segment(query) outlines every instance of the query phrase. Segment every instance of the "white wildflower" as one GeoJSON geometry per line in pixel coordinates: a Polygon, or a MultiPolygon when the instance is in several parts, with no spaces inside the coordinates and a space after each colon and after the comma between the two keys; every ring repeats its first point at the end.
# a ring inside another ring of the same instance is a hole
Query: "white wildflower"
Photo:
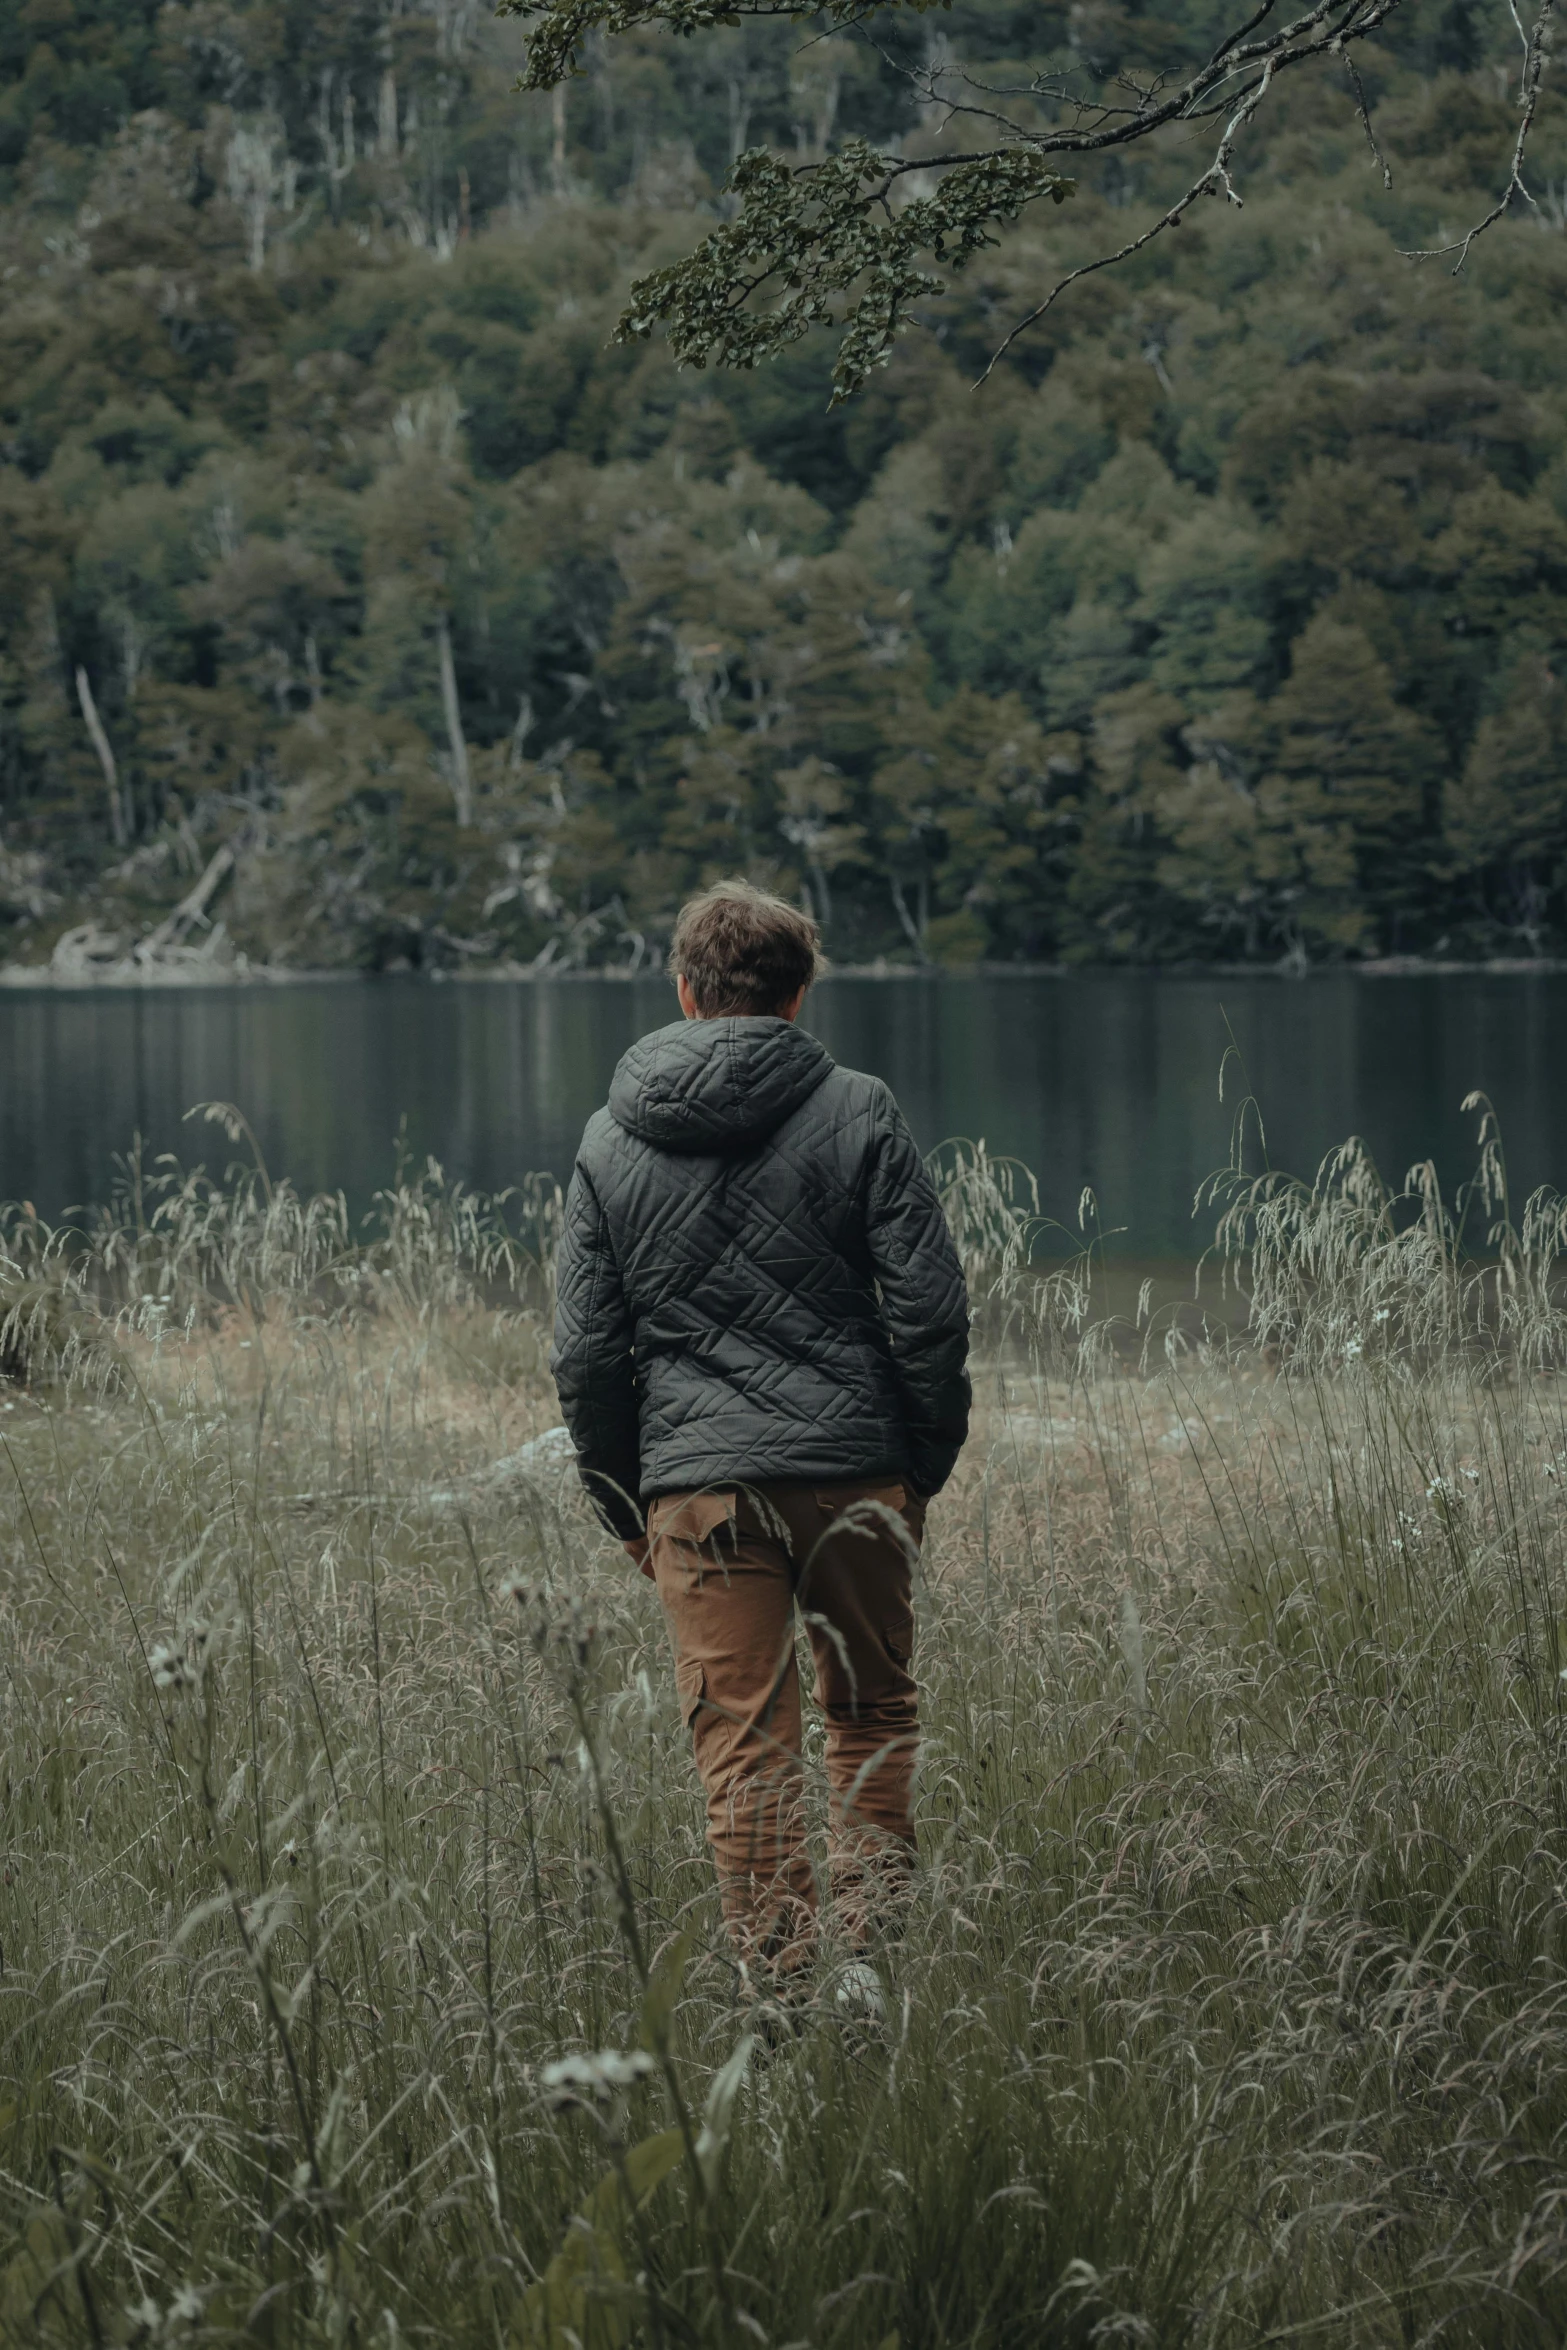
{"type": "Polygon", "coordinates": [[[600,2104],[629,2089],[656,2069],[654,2058],[644,2051],[605,2050],[560,2058],[542,2067],[539,2078],[546,2101],[556,2107],[600,2104]]]}

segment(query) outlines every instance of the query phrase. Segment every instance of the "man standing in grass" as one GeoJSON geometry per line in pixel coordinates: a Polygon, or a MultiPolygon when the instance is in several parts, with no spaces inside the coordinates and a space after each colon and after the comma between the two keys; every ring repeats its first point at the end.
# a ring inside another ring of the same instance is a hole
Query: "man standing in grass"
{"type": "Polygon", "coordinates": [[[801,1710],[792,1610],[804,1619],[826,1718],[831,1887],[838,1932],[855,1958],[840,1981],[840,1997],[876,2010],[880,1985],[863,1955],[894,1921],[911,1864],[918,1693],[911,1675],[912,1577],[928,1500],[948,1478],[968,1430],[967,1305],[962,1271],[931,1182],[888,1088],[877,1079],[840,1068],[796,1019],[820,964],[817,926],[790,904],[729,881],[696,897],[680,913],[669,957],[684,1020],[644,1038],[620,1060],[605,1108],[586,1127],[567,1201],[552,1366],[583,1480],[605,1521],[657,1586],[672,1638],[681,1711],[692,1732],[723,1903],[748,1988],[758,1993],[799,1988],[816,1946],[816,1884],[804,1843],[801,1710]]]}

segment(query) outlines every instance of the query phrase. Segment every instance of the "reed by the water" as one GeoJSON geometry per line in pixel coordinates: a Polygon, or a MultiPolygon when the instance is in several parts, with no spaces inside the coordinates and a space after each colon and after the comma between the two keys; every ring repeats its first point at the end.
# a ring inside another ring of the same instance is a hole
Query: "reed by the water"
{"type": "Polygon", "coordinates": [[[1230,1177],[1203,1292],[1227,1309],[1100,1325],[1094,1259],[1032,1271],[1026,1185],[966,1152],[945,1173],[980,1307],[977,1433],[932,1522],[919,1590],[923,1863],[881,2042],[846,2030],[827,1990],[796,2041],[755,2044],[724,1951],[654,1595],[588,1517],[557,1447],[543,1354],[553,1199],[479,1201],[430,1172],[398,1179],[368,1229],[250,1168],[213,1183],[131,1165],[113,1212],[74,1238],[11,1214],[0,1303],[0,1694],[4,1732],[0,1950],[0,2342],[179,2345],[853,2346],[1558,2344],[1567,2330],[1567,1577],[1567,1419],[1554,1200],[1510,1220],[1491,1135],[1478,1189],[1451,1209],[1424,1178],[1394,1201],[1352,1150],[1308,1187],[1230,1177]]]}

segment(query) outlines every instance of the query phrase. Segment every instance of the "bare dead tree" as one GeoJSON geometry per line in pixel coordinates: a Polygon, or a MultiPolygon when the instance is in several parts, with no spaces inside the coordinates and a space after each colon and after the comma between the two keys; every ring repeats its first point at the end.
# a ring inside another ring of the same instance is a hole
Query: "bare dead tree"
{"type": "Polygon", "coordinates": [[[75,682],[84,721],[104,778],[110,818],[111,836],[116,848],[127,846],[128,832],[115,755],[100,717],[85,666],[78,665],[75,672],[75,682]]]}

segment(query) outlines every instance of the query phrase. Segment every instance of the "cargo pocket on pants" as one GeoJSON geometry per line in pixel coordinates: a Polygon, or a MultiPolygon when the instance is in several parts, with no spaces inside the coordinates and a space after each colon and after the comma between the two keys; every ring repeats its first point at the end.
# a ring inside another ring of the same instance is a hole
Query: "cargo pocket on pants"
{"type": "Polygon", "coordinates": [[[654,1544],[667,1541],[701,1549],[716,1560],[722,1545],[731,1543],[736,1510],[736,1496],[733,1490],[678,1493],[658,1497],[648,1510],[647,1527],[649,1538],[654,1544]]]}
{"type": "Polygon", "coordinates": [[[901,1672],[907,1673],[911,1662],[913,1643],[913,1625],[910,1619],[906,1619],[884,1629],[883,1642],[887,1655],[901,1672]]]}
{"type": "Polygon", "coordinates": [[[705,1685],[704,1669],[699,1659],[685,1659],[676,1664],[676,1686],[682,1721],[687,1727],[691,1726],[703,1700],[705,1685]]]}

